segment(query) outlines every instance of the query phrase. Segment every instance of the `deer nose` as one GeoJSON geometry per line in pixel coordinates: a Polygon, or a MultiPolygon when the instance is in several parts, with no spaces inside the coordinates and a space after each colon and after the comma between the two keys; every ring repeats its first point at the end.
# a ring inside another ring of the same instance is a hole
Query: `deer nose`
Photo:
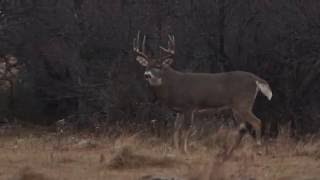
{"type": "Polygon", "coordinates": [[[144,75],[146,79],[150,79],[151,77],[151,75],[149,74],[144,74],[144,75]]]}
{"type": "Polygon", "coordinates": [[[144,75],[146,79],[151,79],[152,77],[150,73],[151,72],[145,72],[144,75]]]}

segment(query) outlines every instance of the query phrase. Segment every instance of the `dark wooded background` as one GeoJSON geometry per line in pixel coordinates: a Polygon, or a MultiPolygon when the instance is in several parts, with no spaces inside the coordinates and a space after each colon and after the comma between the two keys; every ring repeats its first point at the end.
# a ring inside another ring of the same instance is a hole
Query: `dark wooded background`
{"type": "Polygon", "coordinates": [[[320,0],[314,0],[200,0],[48,0],[0,0],[0,53],[4,55],[8,53],[13,54],[26,65],[15,90],[14,106],[9,109],[7,92],[1,92],[1,112],[3,117],[11,113],[20,120],[40,124],[49,125],[61,118],[72,119],[85,124],[98,119],[109,124],[142,124],[152,119],[169,120],[174,118],[168,110],[152,102],[153,98],[143,77],[143,69],[135,60],[132,51],[132,40],[139,29],[146,34],[149,54],[157,55],[159,45],[167,42],[167,33],[173,33],[176,37],[177,50],[176,55],[175,68],[182,71],[205,72],[218,72],[236,70],[250,71],[265,79],[270,83],[274,96],[270,103],[260,94],[257,99],[255,110],[264,121],[275,124],[291,122],[292,127],[299,132],[316,132],[320,127],[320,11],[320,0]]]}

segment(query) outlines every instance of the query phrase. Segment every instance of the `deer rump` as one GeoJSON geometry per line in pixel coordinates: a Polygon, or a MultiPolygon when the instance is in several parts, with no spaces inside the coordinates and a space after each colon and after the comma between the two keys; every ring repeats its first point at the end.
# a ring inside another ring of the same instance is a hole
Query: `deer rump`
{"type": "Polygon", "coordinates": [[[154,88],[157,97],[164,102],[165,102],[168,107],[179,112],[189,109],[193,109],[195,108],[199,109],[216,108],[226,106],[241,108],[252,108],[257,94],[259,90],[270,100],[272,96],[271,89],[266,81],[251,73],[241,71],[237,71],[211,74],[207,73],[182,73],[168,68],[168,71],[163,78],[163,84],[159,87],[154,88]]]}

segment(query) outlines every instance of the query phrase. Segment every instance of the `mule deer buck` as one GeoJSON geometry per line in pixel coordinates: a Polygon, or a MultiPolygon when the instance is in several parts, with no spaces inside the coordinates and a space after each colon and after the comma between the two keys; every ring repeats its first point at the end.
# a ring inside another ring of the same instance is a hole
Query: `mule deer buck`
{"type": "Polygon", "coordinates": [[[144,76],[154,91],[157,98],[171,109],[178,113],[175,124],[174,143],[175,147],[179,149],[179,138],[184,135],[184,151],[187,152],[187,134],[181,135],[181,131],[182,125],[189,121],[193,122],[194,113],[201,110],[224,107],[231,108],[235,118],[240,124],[237,138],[234,145],[227,151],[231,152],[240,142],[247,130],[246,123],[250,124],[255,129],[257,144],[261,146],[261,120],[253,114],[252,110],[258,91],[262,92],[270,101],[272,97],[272,92],[267,82],[259,77],[249,72],[237,71],[218,73],[185,73],[174,70],[171,66],[175,52],[175,40],[174,36],[169,35],[168,48],[161,47],[159,48],[166,54],[159,58],[151,58],[147,55],[145,50],[146,36],[140,37],[140,31],[137,35],[133,42],[133,50],[137,55],[136,59],[145,69],[144,76]]]}

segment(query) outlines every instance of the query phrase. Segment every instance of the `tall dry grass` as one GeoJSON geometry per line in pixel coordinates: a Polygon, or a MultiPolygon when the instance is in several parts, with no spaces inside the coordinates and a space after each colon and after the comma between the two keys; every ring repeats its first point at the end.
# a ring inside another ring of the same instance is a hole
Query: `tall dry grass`
{"type": "Polygon", "coordinates": [[[298,140],[291,137],[288,128],[283,128],[276,139],[265,139],[263,147],[256,147],[254,139],[247,134],[242,142],[229,159],[225,162],[221,157],[221,153],[227,149],[233,141],[236,134],[235,130],[227,128],[221,128],[214,133],[202,138],[193,136],[190,141],[190,154],[186,155],[174,149],[169,138],[165,139],[139,133],[129,133],[123,132],[121,136],[114,137],[102,136],[98,137],[89,133],[70,133],[58,134],[45,132],[34,134],[34,130],[18,128],[16,132],[12,131],[8,137],[4,133],[0,138],[0,151],[1,167],[12,167],[5,171],[12,173],[8,175],[0,170],[0,180],[3,173],[12,179],[86,179],[124,179],[128,177],[132,179],[159,177],[173,177],[188,180],[250,180],[257,179],[261,180],[309,178],[307,171],[311,174],[310,178],[320,177],[320,165],[319,161],[320,155],[320,140],[317,135],[307,136],[298,140]],[[77,169],[84,169],[78,173],[77,169]],[[302,167],[308,166],[307,170],[302,167]]]}

